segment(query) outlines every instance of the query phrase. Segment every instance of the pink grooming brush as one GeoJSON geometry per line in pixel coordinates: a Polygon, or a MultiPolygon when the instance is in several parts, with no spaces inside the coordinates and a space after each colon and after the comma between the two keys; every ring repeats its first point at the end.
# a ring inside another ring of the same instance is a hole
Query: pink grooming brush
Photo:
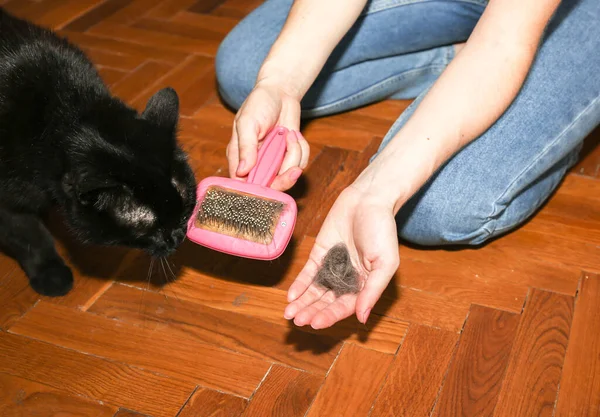
{"type": "Polygon", "coordinates": [[[197,190],[197,204],[193,215],[188,223],[187,237],[194,243],[222,252],[241,257],[264,260],[273,260],[283,253],[289,242],[296,223],[297,207],[293,198],[287,194],[269,188],[281,167],[286,149],[286,138],[289,131],[283,127],[275,127],[268,134],[258,152],[257,163],[249,174],[247,182],[221,177],[210,177],[201,181],[197,190]]]}

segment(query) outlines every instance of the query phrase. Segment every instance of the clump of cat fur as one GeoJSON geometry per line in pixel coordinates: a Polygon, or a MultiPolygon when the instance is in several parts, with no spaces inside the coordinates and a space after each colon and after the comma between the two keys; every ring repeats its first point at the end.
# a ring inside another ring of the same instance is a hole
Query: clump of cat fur
{"type": "Polygon", "coordinates": [[[331,291],[337,296],[357,293],[360,289],[360,285],[359,274],[352,264],[348,250],[345,244],[339,243],[331,248],[324,257],[321,265],[314,280],[316,284],[331,291]]]}
{"type": "Polygon", "coordinates": [[[141,114],[111,94],[92,64],[82,51],[51,31],[10,15],[0,7],[0,248],[19,262],[35,291],[46,296],[59,296],[68,293],[73,284],[72,272],[56,252],[53,239],[42,220],[52,207],[59,207],[72,233],[81,241],[102,245],[116,245],[142,249],[155,256],[168,256],[183,242],[196,199],[196,182],[186,156],[176,141],[179,106],[178,94],[171,88],[160,89],[149,101],[141,114]]]}

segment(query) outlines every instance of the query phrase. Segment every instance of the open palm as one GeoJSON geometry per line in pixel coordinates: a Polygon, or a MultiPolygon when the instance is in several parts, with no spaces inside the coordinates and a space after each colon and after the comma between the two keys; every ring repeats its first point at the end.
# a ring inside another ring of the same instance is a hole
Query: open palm
{"type": "Polygon", "coordinates": [[[382,294],[399,264],[398,243],[394,216],[391,208],[355,189],[348,187],[337,199],[324,222],[306,264],[288,291],[288,305],[284,314],[287,319],[294,319],[294,323],[299,326],[310,325],[316,329],[326,328],[355,313],[360,321],[365,323],[372,308],[382,294]],[[360,293],[337,296],[333,292],[314,283],[314,279],[328,250],[340,242],[346,244],[353,265],[358,271],[362,282],[360,293]]]}

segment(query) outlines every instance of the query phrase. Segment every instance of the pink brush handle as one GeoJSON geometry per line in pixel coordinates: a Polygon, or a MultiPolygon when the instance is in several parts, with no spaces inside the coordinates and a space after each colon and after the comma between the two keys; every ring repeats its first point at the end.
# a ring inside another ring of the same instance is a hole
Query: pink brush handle
{"type": "Polygon", "coordinates": [[[267,135],[258,153],[256,164],[249,174],[248,181],[250,183],[258,184],[264,187],[269,187],[272,183],[281,167],[284,157],[286,149],[286,140],[288,129],[279,126],[272,129],[267,135]]]}

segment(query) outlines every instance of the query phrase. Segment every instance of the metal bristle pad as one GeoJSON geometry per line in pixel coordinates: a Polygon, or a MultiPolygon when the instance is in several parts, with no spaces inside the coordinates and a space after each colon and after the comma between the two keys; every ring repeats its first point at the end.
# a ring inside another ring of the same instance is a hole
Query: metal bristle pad
{"type": "Polygon", "coordinates": [[[256,242],[267,244],[271,242],[277,223],[285,204],[278,201],[257,197],[215,186],[208,189],[199,208],[196,225],[220,233],[256,242]]]}

